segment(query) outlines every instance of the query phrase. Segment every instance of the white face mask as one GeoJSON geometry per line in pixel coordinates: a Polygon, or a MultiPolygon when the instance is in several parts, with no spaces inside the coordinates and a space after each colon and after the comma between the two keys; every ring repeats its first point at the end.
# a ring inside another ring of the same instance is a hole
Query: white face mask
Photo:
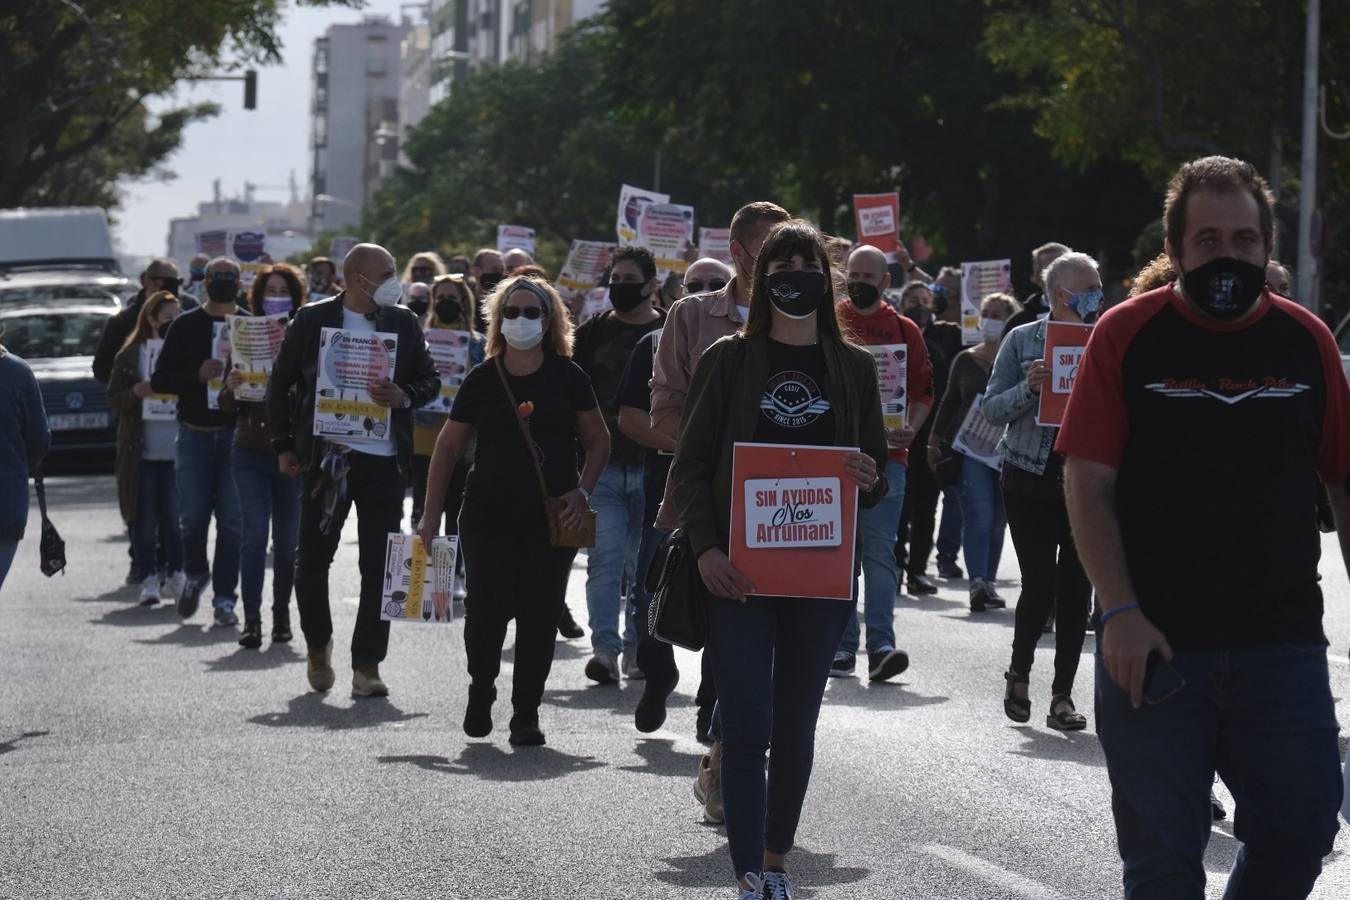
{"type": "Polygon", "coordinates": [[[989,342],[995,342],[1000,340],[1003,334],[1006,324],[1003,320],[992,319],[988,318],[981,318],[981,328],[983,339],[989,342]]]}
{"type": "Polygon", "coordinates": [[[509,345],[518,350],[527,350],[533,348],[542,341],[544,334],[544,324],[542,319],[529,319],[522,316],[514,319],[503,319],[501,323],[501,332],[503,337],[509,345]]]}
{"type": "Polygon", "coordinates": [[[371,295],[371,299],[379,306],[389,307],[398,304],[403,294],[403,286],[396,276],[392,276],[379,285],[371,295]]]}

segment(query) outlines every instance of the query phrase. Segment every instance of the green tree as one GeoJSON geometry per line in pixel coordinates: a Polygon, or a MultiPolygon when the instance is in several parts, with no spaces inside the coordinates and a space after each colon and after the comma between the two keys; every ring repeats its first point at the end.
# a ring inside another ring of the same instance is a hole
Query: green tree
{"type": "MultiPolygon", "coordinates": [[[[195,0],[188,2],[129,2],[118,0],[43,0],[6,5],[0,13],[0,207],[69,203],[114,206],[118,179],[157,171],[181,143],[183,129],[192,121],[215,114],[214,104],[188,105],[151,117],[143,104],[149,97],[167,95],[181,79],[219,71],[224,64],[277,63],[280,59],[276,30],[288,0],[195,0]]],[[[363,0],[295,0],[300,5],[360,5],[363,0]]]]}

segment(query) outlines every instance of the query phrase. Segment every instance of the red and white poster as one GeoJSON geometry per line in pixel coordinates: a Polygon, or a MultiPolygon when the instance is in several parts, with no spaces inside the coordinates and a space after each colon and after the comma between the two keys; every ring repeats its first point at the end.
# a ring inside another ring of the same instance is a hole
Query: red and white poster
{"type": "Polygon", "coordinates": [[[1081,361],[1092,329],[1092,325],[1047,321],[1044,362],[1049,370],[1049,375],[1040,392],[1040,400],[1036,421],[1041,426],[1061,426],[1081,361]]]}
{"type": "Polygon", "coordinates": [[[756,596],[811,597],[850,601],[852,596],[858,493],[856,483],[845,469],[844,459],[857,448],[848,448],[750,443],[734,444],[730,548],[729,561],[754,584],[756,596]]]}
{"type": "Polygon", "coordinates": [[[895,254],[899,247],[899,221],[900,217],[898,192],[878,194],[854,194],[857,243],[876,247],[888,255],[895,254]]]}

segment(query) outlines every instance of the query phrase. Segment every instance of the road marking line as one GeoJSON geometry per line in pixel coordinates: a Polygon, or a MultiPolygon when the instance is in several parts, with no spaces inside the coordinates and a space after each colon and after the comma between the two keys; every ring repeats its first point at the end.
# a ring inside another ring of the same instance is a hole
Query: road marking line
{"type": "Polygon", "coordinates": [[[935,857],[984,881],[1031,900],[1062,900],[1061,895],[1046,885],[1010,871],[984,859],[945,845],[931,844],[916,848],[921,852],[935,857]]]}
{"type": "Polygon", "coordinates": [[[1338,665],[1350,667],[1350,657],[1329,654],[1328,657],[1329,661],[1338,665]]]}

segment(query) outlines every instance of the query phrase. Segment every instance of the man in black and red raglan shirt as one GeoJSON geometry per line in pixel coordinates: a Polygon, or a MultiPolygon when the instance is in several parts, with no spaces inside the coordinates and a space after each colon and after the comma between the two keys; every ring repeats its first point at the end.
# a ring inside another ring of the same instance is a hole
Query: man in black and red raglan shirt
{"type": "Polygon", "coordinates": [[[1097,724],[1110,775],[1126,898],[1204,898],[1204,853],[1212,825],[1209,790],[1216,769],[1237,800],[1235,835],[1242,843],[1225,898],[1306,898],[1334,841],[1342,788],[1318,577],[1317,472],[1330,490],[1344,558],[1350,559],[1350,394],[1333,337],[1312,313],[1264,289],[1265,265],[1273,246],[1273,196],[1252,165],[1212,156],[1183,165],[1169,185],[1164,210],[1168,252],[1178,281],[1132,299],[1108,312],[1093,331],[1057,444],[1066,457],[1066,489],[1074,537],[1102,607],[1096,682],[1097,724]]]}

